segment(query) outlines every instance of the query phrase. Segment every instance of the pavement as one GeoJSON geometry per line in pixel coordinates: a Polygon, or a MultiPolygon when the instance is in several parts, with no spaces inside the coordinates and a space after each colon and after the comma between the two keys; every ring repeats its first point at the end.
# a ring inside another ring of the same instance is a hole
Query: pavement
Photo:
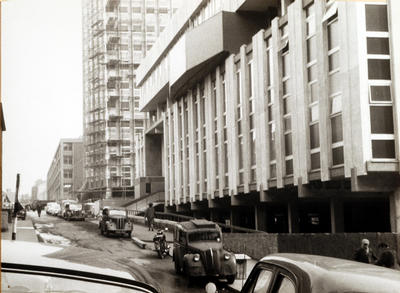
{"type": "MultiPolygon", "coordinates": [[[[35,229],[33,225],[31,211],[27,211],[27,216],[25,220],[19,219],[17,219],[16,238],[17,241],[39,242],[39,234],[35,229]]],[[[1,239],[12,240],[12,229],[13,231],[12,223],[8,223],[8,230],[3,232],[2,230],[1,235],[1,239]]]]}
{"type": "MultiPolygon", "coordinates": [[[[38,215],[32,211],[28,211],[26,220],[17,219],[16,240],[20,241],[41,242],[43,241],[39,234],[34,227],[34,220],[38,215]]],[[[238,277],[233,284],[229,285],[233,292],[240,292],[249,274],[254,266],[257,262],[257,260],[252,259],[245,255],[241,254],[235,254],[237,261],[238,277]]],[[[149,231],[142,221],[141,217],[137,217],[135,220],[134,229],[132,235],[132,239],[140,248],[153,249],[153,238],[157,230],[149,231]]],[[[12,236],[12,224],[8,222],[8,231],[1,232],[1,238],[11,240],[12,236]]],[[[173,230],[171,229],[164,232],[168,243],[173,244],[173,230]]],[[[94,219],[92,220],[88,220],[94,224],[98,225],[98,221],[94,219]]],[[[166,223],[169,225],[172,223],[166,223]]]]}

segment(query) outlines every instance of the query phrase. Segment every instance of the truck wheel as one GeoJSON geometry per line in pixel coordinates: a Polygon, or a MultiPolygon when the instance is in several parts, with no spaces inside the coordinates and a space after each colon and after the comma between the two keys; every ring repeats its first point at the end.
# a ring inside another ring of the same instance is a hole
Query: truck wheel
{"type": "Polygon", "coordinates": [[[228,284],[233,284],[234,280],[235,282],[235,277],[237,276],[234,275],[230,275],[226,277],[228,284]]]}
{"type": "Polygon", "coordinates": [[[130,231],[126,234],[128,234],[128,238],[131,238],[132,231],[130,231]]]}

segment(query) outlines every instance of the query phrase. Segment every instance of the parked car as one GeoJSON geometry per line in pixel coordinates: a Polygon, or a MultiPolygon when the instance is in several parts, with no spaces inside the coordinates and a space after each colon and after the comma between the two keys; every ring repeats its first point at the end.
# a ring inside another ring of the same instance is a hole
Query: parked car
{"type": "Polygon", "coordinates": [[[83,212],[85,217],[95,217],[95,204],[93,203],[84,203],[83,206],[83,212]]]}
{"type": "Polygon", "coordinates": [[[66,260],[58,259],[48,256],[64,249],[63,247],[54,246],[24,241],[17,241],[1,240],[1,292],[7,293],[18,292],[57,292],[61,293],[74,292],[78,292],[95,293],[99,292],[118,293],[122,292],[131,293],[145,292],[148,293],[157,293],[158,291],[151,285],[134,279],[129,272],[74,263],[66,260]]]}
{"type": "Polygon", "coordinates": [[[174,233],[174,243],[173,258],[176,274],[184,273],[190,279],[197,277],[211,277],[225,278],[230,284],[234,282],[236,275],[236,262],[235,255],[223,249],[222,235],[220,227],[215,223],[210,221],[195,219],[177,224],[174,233]]]}
{"type": "Polygon", "coordinates": [[[68,220],[85,220],[85,218],[84,214],[82,210],[82,205],[80,204],[74,203],[70,203],[65,206],[64,219],[68,220]]]}
{"type": "Polygon", "coordinates": [[[400,292],[400,272],[395,270],[353,261],[323,256],[300,254],[274,254],[263,258],[255,265],[240,293],[274,292],[297,293],[317,293],[332,292],[339,293],[352,292],[375,293],[391,293],[400,292]]]}
{"type": "Polygon", "coordinates": [[[47,214],[49,215],[56,216],[61,211],[61,207],[59,203],[55,202],[48,202],[45,208],[47,214]]]}
{"type": "Polygon", "coordinates": [[[120,208],[115,208],[107,207],[103,209],[102,214],[99,221],[100,234],[108,236],[112,234],[116,235],[117,234],[125,234],[130,238],[133,230],[133,222],[128,218],[126,209],[120,208]]]}
{"type": "Polygon", "coordinates": [[[75,200],[68,199],[66,200],[62,200],[60,204],[61,209],[60,210],[58,214],[59,217],[65,218],[65,214],[67,207],[67,205],[70,205],[72,203],[79,203],[75,200]]]}

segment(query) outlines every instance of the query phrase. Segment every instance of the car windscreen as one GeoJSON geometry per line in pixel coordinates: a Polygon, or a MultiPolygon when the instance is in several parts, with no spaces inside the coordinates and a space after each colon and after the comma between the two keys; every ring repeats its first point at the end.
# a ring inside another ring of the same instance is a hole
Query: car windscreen
{"type": "Polygon", "coordinates": [[[82,210],[82,205],[78,204],[70,204],[70,210],[75,211],[77,211],[82,210]]]}
{"type": "Polygon", "coordinates": [[[127,283],[109,282],[104,280],[85,278],[79,278],[79,276],[62,275],[58,276],[19,273],[11,272],[3,272],[1,274],[1,292],[7,293],[26,292],[46,292],[69,293],[73,292],[82,293],[95,293],[99,292],[118,293],[156,292],[154,290],[150,290],[144,287],[139,284],[135,285],[127,283]]]}
{"type": "Polygon", "coordinates": [[[189,233],[188,238],[189,236],[189,242],[207,241],[211,241],[220,242],[221,240],[221,235],[219,231],[201,231],[197,232],[193,232],[189,233]]]}

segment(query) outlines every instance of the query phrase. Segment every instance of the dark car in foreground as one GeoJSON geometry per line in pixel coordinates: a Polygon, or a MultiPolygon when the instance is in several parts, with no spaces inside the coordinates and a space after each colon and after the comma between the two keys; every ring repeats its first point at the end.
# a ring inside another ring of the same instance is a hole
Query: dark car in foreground
{"type": "Polygon", "coordinates": [[[358,262],[335,258],[314,255],[298,254],[291,254],[275,254],[264,257],[255,265],[242,289],[241,293],[270,293],[274,292],[295,293],[351,293],[394,293],[400,292],[400,272],[398,271],[377,266],[358,262]]]}
{"type": "Polygon", "coordinates": [[[62,251],[62,247],[53,246],[23,241],[19,242],[15,241],[2,240],[1,245],[1,292],[7,293],[24,292],[47,292],[68,293],[72,292],[87,293],[107,292],[108,293],[135,293],[139,292],[154,293],[158,292],[153,286],[136,280],[128,272],[112,269],[108,269],[74,263],[65,260],[53,258],[52,254],[62,251]]]}
{"type": "Polygon", "coordinates": [[[177,223],[174,233],[174,242],[173,259],[175,266],[175,270],[177,274],[184,273],[190,279],[197,277],[216,277],[220,279],[225,279],[230,283],[234,282],[236,275],[236,262],[235,255],[223,249],[222,235],[220,227],[215,223],[210,221],[197,219],[184,222],[177,223]]]}

